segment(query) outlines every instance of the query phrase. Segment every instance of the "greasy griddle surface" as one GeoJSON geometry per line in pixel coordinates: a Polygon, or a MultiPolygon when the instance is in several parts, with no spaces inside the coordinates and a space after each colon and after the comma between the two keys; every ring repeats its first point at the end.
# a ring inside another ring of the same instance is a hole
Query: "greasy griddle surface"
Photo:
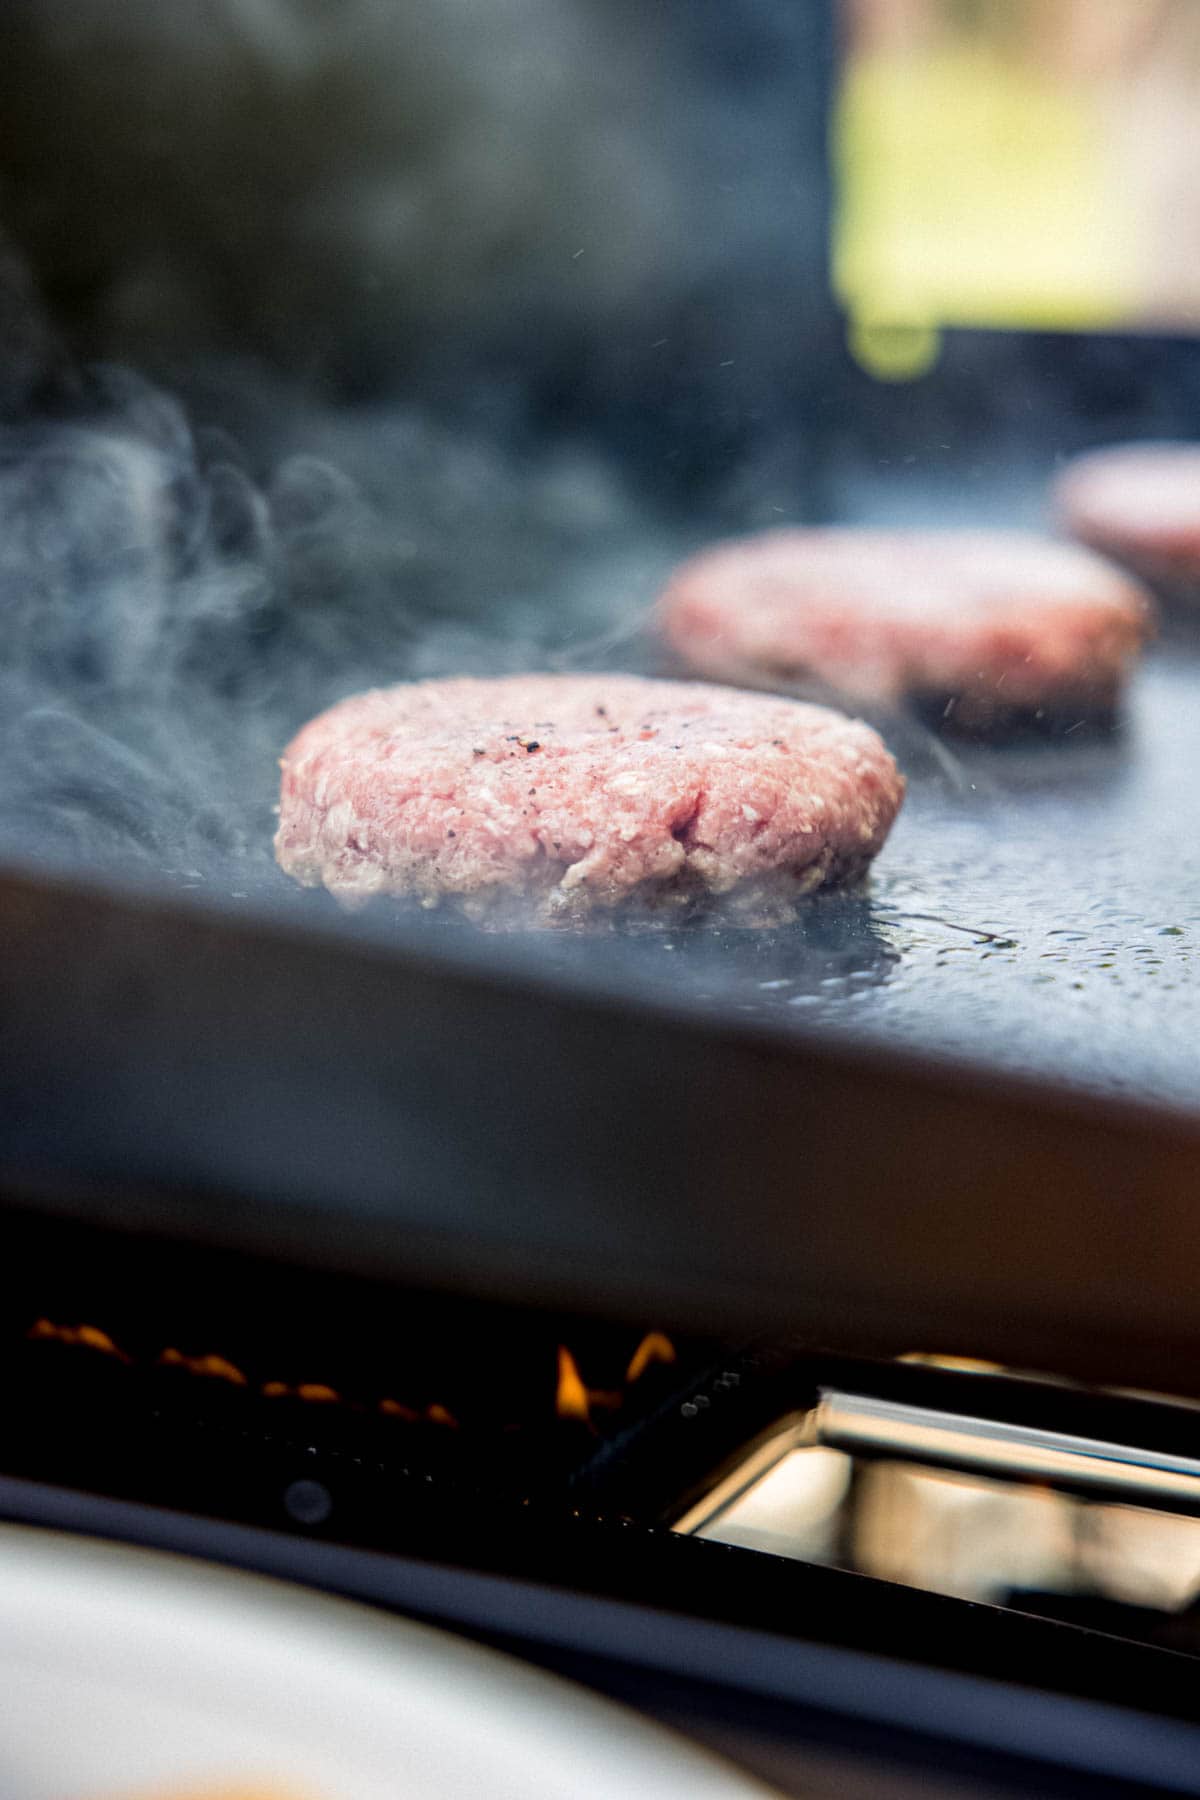
{"type": "MultiPolygon", "coordinates": [[[[1138,677],[1123,729],[1113,734],[1070,733],[1065,740],[990,751],[938,745],[905,720],[879,721],[911,775],[908,803],[864,895],[816,898],[796,926],[763,933],[713,926],[596,937],[542,933],[491,945],[497,956],[537,970],[684,1005],[707,1015],[819,1030],[845,1040],[894,1044],[1036,1075],[1078,1087],[1191,1107],[1200,1104],[1200,980],[1200,647],[1177,643],[1157,646],[1138,677]]],[[[447,941],[449,926],[433,919],[424,927],[430,946],[447,941]]],[[[389,928],[382,915],[363,924],[372,936],[389,928]]]]}
{"type": "MultiPolygon", "coordinates": [[[[368,940],[390,955],[589,993],[611,994],[634,1020],[646,1002],[662,1002],[707,1026],[735,1022],[853,1045],[894,1046],[1094,1092],[1200,1109],[1200,1039],[1196,948],[1200,943],[1200,626],[1175,626],[1137,674],[1124,727],[1113,734],[1074,730],[1062,739],[1002,749],[969,748],[940,741],[903,716],[875,720],[909,775],[909,795],[901,817],[862,894],[813,897],[794,926],[763,932],[715,924],[630,931],[593,930],[484,934],[458,920],[383,900],[348,916],[323,892],[300,890],[277,870],[264,849],[246,865],[166,877],[172,892],[340,939],[368,940]]],[[[265,786],[254,843],[269,843],[273,792],[265,786]]],[[[623,644],[617,665],[646,670],[647,647],[623,644]]]]}
{"type": "Polygon", "coordinates": [[[1193,649],[1156,650],[1135,686],[1126,731],[1106,744],[1047,744],[1041,754],[974,756],[962,767],[969,786],[955,795],[915,782],[910,803],[874,885],[871,909],[875,929],[898,956],[886,980],[857,1000],[834,999],[827,1016],[838,1029],[857,1026],[891,1040],[975,1057],[1096,1088],[1193,1105],[1200,1101],[1200,1034],[1197,1013],[1200,931],[1200,664],[1193,649]]]}

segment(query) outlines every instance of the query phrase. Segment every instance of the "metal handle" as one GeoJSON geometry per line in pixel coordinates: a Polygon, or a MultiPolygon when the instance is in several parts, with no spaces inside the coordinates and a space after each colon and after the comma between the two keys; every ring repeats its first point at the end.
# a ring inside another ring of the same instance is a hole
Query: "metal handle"
{"type": "Polygon", "coordinates": [[[1025,1480],[1099,1492],[1130,1504],[1200,1511],[1200,1459],[1166,1454],[1048,1430],[915,1407],[900,1402],[822,1389],[815,1417],[815,1442],[852,1454],[882,1456],[1008,1480],[1025,1480]]]}

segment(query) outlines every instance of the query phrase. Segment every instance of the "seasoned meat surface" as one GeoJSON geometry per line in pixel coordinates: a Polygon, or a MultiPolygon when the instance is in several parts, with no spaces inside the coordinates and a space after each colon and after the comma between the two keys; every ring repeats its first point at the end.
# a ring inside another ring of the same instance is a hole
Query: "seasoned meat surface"
{"type": "Polygon", "coordinates": [[[490,926],[563,923],[639,912],[667,916],[714,907],[747,924],[778,922],[814,889],[858,878],[882,846],[900,805],[905,784],[877,733],[819,706],[712,686],[617,675],[534,675],[429,681],[353,696],[306,725],[285,752],[276,853],[282,868],[305,885],[323,885],[350,905],[380,893],[451,906],[490,926]]]}

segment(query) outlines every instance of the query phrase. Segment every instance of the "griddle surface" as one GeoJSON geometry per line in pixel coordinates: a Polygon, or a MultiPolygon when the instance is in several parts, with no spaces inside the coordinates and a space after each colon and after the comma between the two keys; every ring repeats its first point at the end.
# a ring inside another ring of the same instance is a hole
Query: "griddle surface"
{"type": "Polygon", "coordinates": [[[544,935],[493,948],[551,972],[660,998],[701,1012],[912,1049],[1046,1078],[1078,1089],[1200,1107],[1200,651],[1179,644],[1156,648],[1139,676],[1123,730],[1099,738],[1082,728],[1062,741],[991,750],[938,747],[908,724],[880,722],[911,777],[906,807],[864,895],[817,897],[795,927],[765,932],[702,926],[615,939],[544,935]]]}
{"type": "MultiPolygon", "coordinates": [[[[1200,920],[1200,641],[1177,626],[1138,673],[1123,729],[1102,735],[1083,727],[1060,740],[989,749],[952,746],[901,718],[876,720],[910,777],[909,799],[863,893],[815,897],[791,927],[762,932],[710,924],[642,930],[485,934],[451,917],[379,900],[359,915],[345,915],[327,894],[298,890],[270,861],[272,770],[254,769],[259,788],[246,804],[246,859],[193,870],[121,871],[121,881],[184,892],[188,901],[376,945],[393,955],[611,996],[635,1011],[648,1000],[694,1015],[706,1026],[730,1021],[858,1045],[896,1047],[1087,1091],[1200,1110],[1197,950],[1200,920]]],[[[617,666],[645,667],[642,644],[617,648],[617,666]]],[[[70,880],[104,874],[69,860],[56,866],[70,880]]]]}
{"type": "Polygon", "coordinates": [[[1200,693],[1195,652],[1165,648],[1155,653],[1137,683],[1126,731],[1109,745],[1047,745],[1040,755],[973,757],[963,769],[972,785],[955,796],[918,781],[874,885],[871,908],[874,927],[898,957],[885,981],[854,996],[833,990],[826,1011],[830,1025],[975,1058],[1099,1089],[1193,1105],[1200,1103],[1200,1034],[1197,1016],[1200,907],[1200,693]]]}

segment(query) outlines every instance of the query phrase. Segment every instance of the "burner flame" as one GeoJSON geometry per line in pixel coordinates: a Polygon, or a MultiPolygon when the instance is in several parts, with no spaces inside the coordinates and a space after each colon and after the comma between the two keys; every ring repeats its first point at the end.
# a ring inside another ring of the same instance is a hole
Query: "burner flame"
{"type": "Polygon", "coordinates": [[[160,1365],[182,1367],[190,1373],[210,1378],[220,1379],[237,1386],[247,1386],[247,1378],[243,1372],[225,1358],[214,1354],[193,1357],[185,1355],[176,1348],[168,1347],[159,1357],[160,1365]]]}
{"type": "Polygon", "coordinates": [[[378,1403],[378,1411],[384,1415],[400,1418],[410,1423],[426,1422],[454,1428],[458,1428],[458,1420],[447,1408],[435,1402],[420,1410],[408,1406],[389,1397],[384,1397],[378,1403]]]}
{"type": "MultiPolygon", "coordinates": [[[[414,1408],[388,1396],[367,1405],[348,1399],[332,1386],[316,1382],[291,1383],[276,1379],[251,1381],[241,1368],[223,1356],[212,1353],[191,1355],[169,1345],[157,1357],[158,1365],[235,1386],[254,1389],[267,1400],[290,1399],[318,1405],[348,1406],[357,1411],[370,1410],[411,1423],[427,1423],[456,1429],[460,1421],[440,1402],[414,1408]]],[[[670,1339],[659,1331],[645,1334],[625,1368],[622,1391],[588,1387],[571,1352],[564,1344],[557,1347],[558,1370],[555,1407],[558,1418],[578,1421],[593,1429],[593,1409],[616,1412],[623,1404],[626,1389],[638,1382],[654,1364],[669,1365],[676,1361],[676,1350],[670,1339]]],[[[128,1365],[135,1361],[101,1329],[88,1325],[66,1326],[40,1316],[28,1330],[29,1339],[58,1342],[98,1352],[128,1365]]]]}
{"type": "Polygon", "coordinates": [[[565,1346],[558,1345],[558,1380],[556,1398],[556,1409],[560,1417],[577,1419],[590,1424],[590,1406],[591,1396],[580,1375],[573,1356],[565,1346]]]}
{"type": "Polygon", "coordinates": [[[263,1383],[260,1390],[264,1397],[275,1399],[284,1397],[297,1398],[308,1403],[321,1404],[340,1403],[341,1397],[337,1390],[325,1384],[313,1383],[304,1383],[293,1385],[277,1380],[271,1380],[263,1383]]]}
{"type": "Polygon", "coordinates": [[[37,1320],[27,1334],[30,1339],[52,1340],[97,1351],[128,1364],[132,1359],[118,1347],[110,1336],[97,1328],[87,1325],[73,1327],[56,1325],[50,1320],[44,1317],[37,1320]]]}
{"type": "MultiPolygon", "coordinates": [[[[572,1353],[561,1343],[558,1347],[558,1378],[556,1396],[556,1410],[560,1418],[575,1419],[591,1426],[593,1406],[615,1411],[621,1406],[625,1395],[621,1392],[589,1388],[584,1381],[572,1353]]],[[[676,1352],[669,1338],[658,1332],[651,1332],[644,1337],[631,1358],[624,1376],[626,1387],[635,1384],[653,1363],[670,1364],[676,1360],[676,1352]]]]}
{"type": "Polygon", "coordinates": [[[625,1378],[627,1383],[634,1384],[652,1363],[673,1364],[676,1360],[676,1351],[670,1339],[660,1332],[651,1332],[644,1337],[634,1353],[627,1368],[625,1378]]]}

